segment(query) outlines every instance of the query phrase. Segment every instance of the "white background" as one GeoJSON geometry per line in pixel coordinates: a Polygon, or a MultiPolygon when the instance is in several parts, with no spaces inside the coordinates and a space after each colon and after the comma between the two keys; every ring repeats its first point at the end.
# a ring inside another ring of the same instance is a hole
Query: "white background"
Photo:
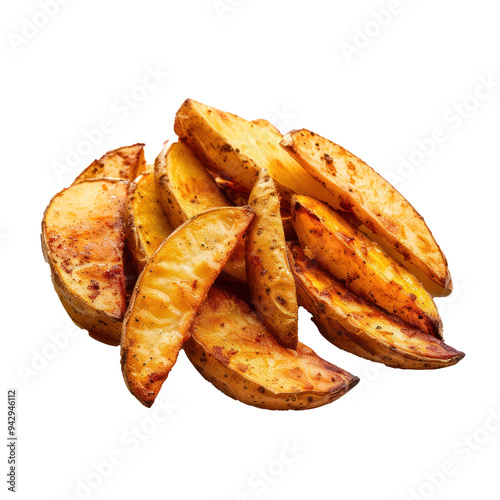
{"type": "Polygon", "coordinates": [[[395,4],[386,0],[328,2],[221,0],[218,10],[211,0],[185,2],[108,0],[68,1],[41,28],[26,27],[29,21],[45,22],[38,2],[26,1],[4,3],[1,19],[3,72],[1,80],[2,192],[0,199],[2,336],[7,341],[2,355],[2,386],[18,388],[19,460],[18,499],[118,498],[158,498],[228,500],[248,498],[437,499],[499,498],[500,446],[500,414],[498,354],[498,215],[500,86],[498,4],[490,0],[459,1],[402,0],[389,21],[374,21],[375,14],[395,4]],[[316,410],[301,412],[272,412],[252,408],[227,398],[199,376],[182,353],[159,398],[174,407],[169,417],[141,406],[127,391],[119,367],[119,349],[97,343],[80,330],[75,333],[53,290],[40,248],[40,224],[45,206],[56,192],[69,184],[79,171],[111,148],[145,141],[148,162],[152,162],[166,139],[173,139],[174,113],[187,96],[248,118],[268,118],[284,131],[305,126],[345,146],[392,180],[425,218],[448,258],[456,293],[438,301],[448,342],[468,355],[451,369],[423,372],[394,370],[362,360],[333,347],[318,334],[305,311],[301,311],[300,338],[325,358],[361,377],[363,382],[341,400],[316,410]],[[446,138],[423,159],[414,142],[431,138],[435,128],[441,128],[446,138]],[[153,90],[137,90],[150,68],[166,74],[153,90]],[[106,479],[96,475],[93,463],[107,461],[110,456],[121,458],[106,479]],[[94,135],[95,145],[85,148],[85,134],[106,119],[113,131],[94,135]],[[68,148],[87,150],[61,177],[61,165],[67,165],[68,148]],[[481,102],[473,97],[482,78],[498,83],[487,92],[480,88],[481,102]],[[123,95],[132,93],[142,101],[123,106],[123,95]],[[402,168],[400,159],[412,156],[418,165],[402,168]],[[297,456],[284,454],[285,442],[298,449],[297,456]],[[456,118],[465,100],[468,117],[456,118]],[[76,485],[91,481],[90,492],[76,485]],[[132,438],[135,427],[141,428],[141,438],[132,438]],[[347,43],[357,51],[346,57],[347,43]],[[56,333],[61,347],[53,347],[56,333]]]}

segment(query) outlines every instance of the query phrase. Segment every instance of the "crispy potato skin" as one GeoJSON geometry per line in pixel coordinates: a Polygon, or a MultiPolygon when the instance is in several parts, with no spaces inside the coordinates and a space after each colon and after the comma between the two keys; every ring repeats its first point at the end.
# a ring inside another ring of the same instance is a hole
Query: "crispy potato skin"
{"type": "Polygon", "coordinates": [[[96,160],[79,175],[72,184],[75,184],[84,180],[103,178],[114,178],[132,181],[146,169],[146,163],[144,153],[144,144],[140,143],[134,145],[116,149],[107,153],[100,159],[96,160]]]}
{"type": "MultiPolygon", "coordinates": [[[[238,189],[234,184],[217,176],[216,181],[219,186],[224,192],[227,198],[233,206],[243,206],[248,205],[249,195],[246,193],[238,189]]],[[[294,228],[290,208],[291,197],[288,205],[284,204],[282,199],[280,200],[281,210],[281,218],[286,241],[297,240],[294,228]]],[[[275,187],[278,188],[278,187],[275,182],[275,187]]]]}
{"type": "Polygon", "coordinates": [[[108,345],[115,346],[119,345],[119,340],[121,335],[122,325],[122,321],[112,320],[106,318],[85,314],[68,302],[63,295],[58,294],[61,303],[73,322],[80,328],[88,331],[89,336],[98,341],[108,345]]]}
{"type": "Polygon", "coordinates": [[[173,226],[177,227],[196,215],[208,209],[231,205],[213,178],[185,144],[177,142],[162,151],[155,161],[155,178],[160,201],[173,226]]]}
{"type": "MultiPolygon", "coordinates": [[[[208,209],[227,206],[231,205],[213,178],[185,144],[179,143],[173,143],[170,147],[164,148],[155,161],[155,181],[160,202],[173,227],[178,227],[194,216],[208,209]]],[[[229,259],[224,270],[225,275],[239,283],[246,283],[245,254],[245,248],[243,240],[237,247],[229,259]]]]}
{"type": "Polygon", "coordinates": [[[139,271],[143,268],[149,259],[166,237],[170,235],[174,229],[170,224],[164,212],[157,195],[155,181],[153,172],[143,174],[130,184],[125,212],[125,227],[127,244],[139,271]]]}
{"type": "Polygon", "coordinates": [[[119,340],[119,327],[125,311],[126,305],[123,251],[125,238],[124,234],[123,215],[127,194],[128,183],[115,179],[96,179],[81,182],[60,192],[52,199],[45,212],[42,224],[42,249],[46,260],[50,265],[53,284],[65,308],[75,322],[109,343],[116,345],[119,340]]]}
{"type": "Polygon", "coordinates": [[[185,353],[202,376],[227,395],[246,404],[272,410],[298,410],[314,408],[330,403],[345,394],[359,382],[358,378],[318,357],[311,349],[299,342],[295,351],[283,348],[265,328],[255,312],[250,309],[248,305],[225,290],[215,285],[210,290],[206,299],[195,318],[191,327],[191,338],[184,346],[185,353]]]}
{"type": "Polygon", "coordinates": [[[324,337],[338,347],[361,357],[396,368],[413,369],[435,369],[454,365],[464,357],[463,353],[448,346],[438,339],[405,323],[397,316],[389,314],[345,288],[337,279],[321,268],[317,262],[307,257],[298,242],[288,242],[288,249],[290,265],[297,282],[297,292],[299,303],[313,315],[313,320],[324,337]]]}
{"type": "Polygon", "coordinates": [[[266,168],[275,181],[282,201],[290,203],[293,193],[306,194],[331,203],[335,201],[334,196],[309,174],[279,146],[282,136],[278,129],[264,119],[248,121],[237,116],[205,105],[188,98],[177,112],[174,125],[174,129],[181,141],[186,143],[200,160],[213,172],[250,193],[257,179],[260,168],[266,168]]]}
{"type": "Polygon", "coordinates": [[[345,281],[347,288],[391,313],[395,314],[408,323],[442,340],[442,323],[434,301],[419,281],[380,247],[352,225],[338,213],[323,203],[310,197],[296,196],[292,204],[292,213],[295,230],[301,243],[310,249],[321,266],[339,279],[345,281]]]}
{"type": "Polygon", "coordinates": [[[452,282],[446,258],[434,238],[423,218],[405,198],[387,181],[364,162],[340,146],[310,131],[304,129],[287,133],[280,145],[305,169],[337,197],[337,203],[331,207],[351,212],[374,233],[378,235],[388,244],[445,289],[452,290],[452,282]]]}
{"type": "Polygon", "coordinates": [[[212,209],[192,218],[170,235],[160,246],[144,268],[138,280],[124,320],[121,341],[121,359],[123,376],[129,389],[140,402],[148,407],[152,405],[162,385],[176,361],[179,352],[183,344],[189,337],[189,327],[197,310],[205,298],[207,292],[245,232],[253,217],[253,212],[249,207],[212,209]]]}
{"type": "Polygon", "coordinates": [[[298,309],[294,278],[289,267],[286,249],[284,232],[280,214],[280,202],[273,180],[265,168],[260,171],[249,199],[249,205],[255,210],[255,216],[249,227],[246,243],[246,259],[247,279],[253,303],[266,328],[273,334],[281,345],[290,349],[296,349],[298,338],[298,309]]]}

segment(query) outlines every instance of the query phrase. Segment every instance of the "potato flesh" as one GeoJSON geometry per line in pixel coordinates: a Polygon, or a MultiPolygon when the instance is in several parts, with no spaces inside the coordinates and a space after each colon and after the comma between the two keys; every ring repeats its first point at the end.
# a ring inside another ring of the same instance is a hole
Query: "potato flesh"
{"type": "Polygon", "coordinates": [[[281,220],[279,198],[272,179],[264,168],[259,173],[257,181],[250,195],[249,204],[255,211],[255,216],[249,228],[246,240],[246,259],[247,279],[253,303],[266,328],[275,336],[280,344],[289,349],[296,349],[298,338],[298,310],[294,279],[289,266],[286,250],[284,229],[281,220]]]}
{"type": "Polygon", "coordinates": [[[51,266],[54,282],[59,293],[83,314],[101,313],[118,320],[122,319],[126,307],[123,262],[124,232],[123,216],[128,184],[121,181],[104,179],[87,181],[74,185],[55,196],[48,207],[44,217],[42,237],[46,257],[51,266]]]}
{"type": "MultiPolygon", "coordinates": [[[[188,147],[181,143],[174,143],[169,148],[162,151],[155,162],[155,179],[160,201],[172,225],[177,227],[194,216],[208,209],[227,206],[231,205],[215,181],[202,164],[194,155],[188,147]]],[[[227,277],[240,283],[246,283],[245,254],[245,248],[243,240],[237,246],[235,250],[228,260],[224,272],[227,277]]]]}
{"type": "Polygon", "coordinates": [[[75,184],[84,180],[108,177],[132,181],[143,172],[146,167],[144,155],[144,144],[135,144],[135,145],[120,148],[106,153],[100,160],[96,160],[79,175],[72,184],[75,184]]]}
{"type": "Polygon", "coordinates": [[[290,264],[297,282],[297,292],[300,304],[313,314],[314,320],[322,334],[335,345],[347,351],[370,360],[380,362],[392,367],[414,369],[426,369],[447,367],[455,364],[463,358],[464,354],[448,346],[438,339],[407,324],[397,317],[389,314],[346,289],[337,279],[321,268],[317,262],[308,258],[297,242],[288,242],[290,264]]]}
{"type": "Polygon", "coordinates": [[[172,233],[174,229],[170,224],[158,199],[153,171],[142,175],[130,186],[125,217],[126,233],[128,246],[140,271],[167,236],[172,233]]]}
{"type": "Polygon", "coordinates": [[[250,192],[257,178],[260,168],[266,168],[275,181],[284,188],[281,194],[282,198],[291,197],[292,193],[306,194],[331,203],[335,201],[335,197],[308,173],[279,146],[282,136],[274,126],[265,120],[248,121],[233,114],[221,111],[188,98],[183,104],[176,114],[174,129],[179,138],[188,145],[210,170],[250,192]]]}
{"type": "Polygon", "coordinates": [[[205,295],[249,225],[254,213],[248,208],[220,208],[207,211],[195,217],[172,233],[159,248],[147,264],[138,280],[124,323],[122,335],[122,369],[125,381],[133,394],[146,406],[151,405],[174,364],[182,345],[189,337],[189,327],[194,315],[204,299],[205,295]]]}
{"type": "Polygon", "coordinates": [[[165,195],[160,197],[165,210],[173,226],[177,227],[194,216],[208,209],[231,205],[230,204],[213,178],[206,170],[202,163],[196,158],[188,147],[181,143],[173,143],[166,152],[162,152],[156,164],[156,176],[159,192],[165,195]]]}
{"type": "Polygon", "coordinates": [[[442,324],[436,307],[432,298],[417,279],[391,257],[380,247],[348,222],[339,214],[321,202],[310,197],[296,196],[292,205],[292,214],[295,228],[298,238],[313,254],[321,266],[339,279],[345,281],[347,288],[391,313],[395,314],[408,323],[438,338],[442,338],[442,324]]]}
{"type": "Polygon", "coordinates": [[[312,408],[326,404],[339,398],[355,386],[359,379],[320,358],[305,345],[298,343],[297,352],[282,347],[271,334],[267,331],[258,317],[245,303],[226,291],[214,285],[210,290],[206,299],[195,318],[191,327],[191,339],[185,345],[185,351],[191,361],[204,377],[229,396],[250,405],[277,410],[312,408]]]}
{"type": "Polygon", "coordinates": [[[331,207],[352,212],[360,221],[413,264],[442,286],[451,290],[452,284],[445,257],[422,217],[404,197],[387,181],[364,162],[340,146],[307,130],[298,130],[285,135],[282,145],[314,178],[320,182],[337,197],[337,203],[331,207]]]}

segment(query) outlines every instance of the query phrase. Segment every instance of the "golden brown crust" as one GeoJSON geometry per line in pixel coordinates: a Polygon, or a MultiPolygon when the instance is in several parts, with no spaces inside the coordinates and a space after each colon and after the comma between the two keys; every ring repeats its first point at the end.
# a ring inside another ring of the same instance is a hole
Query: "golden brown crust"
{"type": "Polygon", "coordinates": [[[153,171],[143,174],[130,184],[124,218],[127,244],[139,271],[143,268],[149,259],[166,237],[170,235],[174,229],[170,224],[164,212],[157,194],[153,171]]]}
{"type": "MultiPolygon", "coordinates": [[[[173,227],[177,227],[194,216],[208,209],[227,206],[232,206],[213,178],[185,144],[179,143],[174,143],[169,147],[164,148],[155,160],[155,181],[160,202],[173,227]]],[[[246,273],[244,255],[245,250],[243,240],[237,247],[229,259],[224,270],[226,277],[240,283],[246,283],[246,273]]]]}
{"type": "Polygon", "coordinates": [[[249,228],[246,240],[246,259],[247,279],[253,303],[266,328],[274,335],[280,344],[289,349],[296,349],[298,338],[298,309],[294,278],[289,267],[285,242],[285,236],[280,214],[280,201],[273,181],[265,168],[259,172],[258,178],[250,195],[249,204],[255,211],[255,216],[249,228]]]}
{"type": "Polygon", "coordinates": [[[307,194],[328,202],[334,201],[334,197],[281,148],[279,144],[282,139],[280,132],[266,120],[261,119],[252,121],[245,120],[236,115],[216,109],[188,98],[177,112],[174,125],[174,129],[181,141],[186,143],[208,169],[250,194],[260,169],[266,168],[275,181],[283,203],[290,203],[293,193],[307,194]]]}
{"type": "Polygon", "coordinates": [[[314,177],[336,196],[336,203],[330,205],[334,208],[350,212],[370,230],[381,237],[384,241],[445,289],[452,290],[451,276],[448,269],[447,260],[422,217],[406,199],[387,181],[364,162],[340,146],[310,131],[303,129],[290,132],[286,135],[281,143],[282,147],[314,177]]]}
{"type": "Polygon", "coordinates": [[[151,406],[174,364],[182,345],[189,337],[189,327],[194,315],[204,299],[208,290],[218,275],[236,245],[241,239],[253,217],[253,213],[249,207],[212,209],[192,218],[176,230],[165,240],[145,266],[138,280],[124,320],[121,341],[121,360],[124,379],[130,391],[144,406],[151,406]]]}
{"type": "Polygon", "coordinates": [[[346,287],[389,312],[397,315],[410,324],[430,334],[442,339],[442,323],[434,301],[419,281],[380,247],[352,225],[338,213],[323,203],[310,197],[296,196],[292,204],[292,214],[296,233],[302,244],[309,248],[321,266],[339,279],[345,281],[346,287]]]}
{"type": "Polygon", "coordinates": [[[359,382],[358,378],[318,357],[311,349],[299,342],[296,352],[282,347],[265,328],[256,314],[243,301],[214,284],[195,318],[191,327],[191,338],[184,346],[186,354],[202,376],[227,395],[246,404],[272,410],[297,410],[314,408],[332,402],[345,394],[359,382]]]}
{"type": "Polygon", "coordinates": [[[463,353],[448,346],[440,340],[405,323],[399,317],[387,313],[383,310],[358,296],[343,286],[340,281],[321,268],[317,262],[307,257],[298,242],[288,242],[288,248],[290,265],[296,279],[299,303],[313,315],[313,320],[324,337],[338,347],[361,357],[397,368],[414,369],[434,369],[454,365],[464,357],[463,353]]]}
{"type": "MultiPolygon", "coordinates": [[[[126,201],[128,183],[115,179],[94,179],[79,183],[58,193],[51,201],[45,212],[42,224],[42,248],[46,259],[50,266],[54,286],[64,305],[78,312],[80,316],[78,323],[85,327],[83,317],[88,317],[88,322],[100,321],[104,332],[106,324],[113,325],[122,321],[126,305],[124,265],[123,258],[124,237],[123,213],[126,201]]],[[[112,343],[117,341],[116,328],[111,326],[107,335],[112,343]]]]}

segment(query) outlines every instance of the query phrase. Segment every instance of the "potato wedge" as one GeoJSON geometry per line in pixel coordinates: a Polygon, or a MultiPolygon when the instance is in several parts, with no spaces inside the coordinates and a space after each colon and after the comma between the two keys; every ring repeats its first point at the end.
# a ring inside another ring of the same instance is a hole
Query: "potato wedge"
{"type": "MultiPolygon", "coordinates": [[[[169,219],[172,226],[177,227],[194,216],[210,208],[222,207],[231,205],[213,178],[187,146],[181,143],[174,143],[169,147],[164,148],[155,161],[155,178],[158,195],[162,206],[169,219]]],[[[225,275],[240,283],[246,283],[245,252],[244,242],[242,240],[228,260],[224,270],[225,275]]]]}
{"type": "Polygon", "coordinates": [[[418,268],[444,288],[452,290],[452,282],[446,259],[423,218],[405,198],[387,181],[364,162],[342,147],[306,129],[286,133],[280,145],[306,170],[337,197],[339,206],[330,205],[334,208],[341,208],[352,213],[371,230],[418,268]]]}
{"type": "Polygon", "coordinates": [[[213,178],[185,144],[177,142],[162,150],[155,161],[155,179],[160,202],[173,227],[179,226],[194,216],[208,209],[231,205],[213,178]]]}
{"type": "Polygon", "coordinates": [[[391,313],[395,314],[408,323],[442,340],[442,323],[434,301],[419,281],[380,247],[352,225],[338,213],[323,203],[313,198],[297,195],[292,203],[292,213],[295,230],[301,243],[310,249],[321,266],[339,279],[344,280],[347,288],[391,313]]]}
{"type": "Polygon", "coordinates": [[[60,294],[58,294],[60,300],[67,313],[75,325],[84,330],[87,330],[89,336],[98,341],[108,345],[115,346],[119,345],[119,340],[121,335],[122,325],[122,321],[111,321],[107,319],[102,319],[96,316],[92,316],[81,312],[60,294]]]}
{"type": "Polygon", "coordinates": [[[166,237],[170,235],[174,229],[170,224],[164,212],[157,195],[154,175],[154,171],[143,174],[130,184],[125,214],[125,228],[127,245],[140,272],[147,262],[166,237]]]}
{"type": "Polygon", "coordinates": [[[44,214],[42,225],[42,247],[46,260],[50,265],[54,286],[66,309],[76,323],[107,342],[116,345],[119,341],[120,324],[126,308],[126,300],[123,252],[125,241],[123,219],[124,208],[126,203],[128,183],[117,179],[94,179],[80,182],[58,193],[51,201],[44,214]]]}
{"type": "Polygon", "coordinates": [[[282,136],[276,128],[266,120],[261,119],[251,122],[229,113],[202,104],[191,99],[187,99],[177,112],[174,125],[174,129],[179,138],[189,146],[206,167],[226,179],[241,187],[249,193],[257,179],[258,171],[265,167],[277,184],[277,188],[283,201],[290,203],[291,195],[295,193],[310,195],[330,203],[335,202],[335,197],[308,173],[279,146],[282,136]]]}
{"type": "Polygon", "coordinates": [[[151,406],[174,364],[182,345],[189,337],[189,325],[211,286],[253,218],[253,212],[249,207],[214,208],[194,217],[174,231],[160,246],[144,268],[138,280],[124,320],[121,342],[121,359],[123,376],[130,391],[145,406],[151,406]]]}
{"type": "Polygon", "coordinates": [[[317,262],[307,257],[298,242],[288,242],[289,262],[297,283],[297,292],[299,303],[313,315],[313,320],[324,337],[338,347],[361,357],[384,364],[391,367],[409,369],[430,369],[441,368],[453,365],[462,359],[465,355],[432,336],[403,322],[399,317],[389,314],[345,288],[340,281],[319,266],[317,262]]]}
{"type": "Polygon", "coordinates": [[[96,160],[79,175],[75,180],[73,184],[86,180],[100,178],[114,178],[132,181],[146,169],[146,163],[144,155],[144,144],[139,143],[132,146],[123,147],[106,153],[101,159],[96,160]]]}
{"type": "MultiPolygon", "coordinates": [[[[241,190],[238,190],[234,184],[217,176],[216,181],[218,185],[224,192],[227,198],[233,206],[244,206],[248,204],[249,195],[241,190]]],[[[290,204],[285,208],[281,207],[281,218],[286,240],[297,240],[294,228],[290,208],[290,204]]]]}
{"type": "Polygon", "coordinates": [[[191,339],[183,346],[186,354],[201,375],[228,396],[249,405],[272,410],[297,410],[315,408],[331,402],[344,395],[359,382],[358,378],[320,358],[309,348],[299,342],[296,352],[282,347],[265,328],[255,312],[251,310],[247,304],[225,290],[214,285],[191,325],[191,339]]]}
{"type": "Polygon", "coordinates": [[[289,267],[286,249],[284,230],[281,220],[279,198],[273,180],[264,167],[260,172],[250,195],[249,204],[254,210],[255,216],[249,227],[246,243],[246,261],[247,279],[254,306],[264,325],[276,338],[281,345],[290,349],[296,349],[298,340],[298,309],[294,278],[289,267]]]}

